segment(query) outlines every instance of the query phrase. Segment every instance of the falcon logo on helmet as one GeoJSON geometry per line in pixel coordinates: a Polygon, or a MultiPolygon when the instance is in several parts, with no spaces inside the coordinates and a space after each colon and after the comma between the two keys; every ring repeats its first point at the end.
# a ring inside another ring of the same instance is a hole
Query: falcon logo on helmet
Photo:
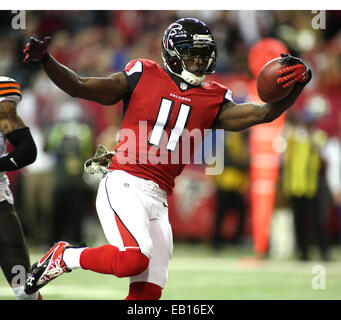
{"type": "Polygon", "coordinates": [[[174,50],[170,50],[169,51],[169,47],[173,47],[173,43],[172,38],[178,34],[180,34],[181,29],[183,28],[181,24],[175,23],[174,23],[168,27],[167,30],[167,36],[164,36],[162,40],[163,41],[163,45],[167,51],[168,49],[170,54],[174,56],[175,54],[174,50]]]}
{"type": "Polygon", "coordinates": [[[210,74],[215,71],[217,54],[217,50],[216,43],[210,30],[207,25],[198,19],[188,18],[178,20],[167,28],[162,38],[162,58],[168,70],[172,73],[180,77],[186,82],[192,85],[199,85],[204,81],[206,74],[210,74]],[[195,71],[190,69],[184,60],[187,58],[198,58],[204,61],[202,68],[195,71]]]}

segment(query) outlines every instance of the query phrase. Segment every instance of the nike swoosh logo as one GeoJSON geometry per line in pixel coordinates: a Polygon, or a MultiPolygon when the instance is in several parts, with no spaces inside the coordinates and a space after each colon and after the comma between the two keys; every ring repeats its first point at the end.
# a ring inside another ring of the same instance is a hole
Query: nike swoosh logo
{"type": "Polygon", "coordinates": [[[10,160],[13,164],[14,163],[15,166],[18,167],[18,165],[15,161],[14,158],[11,157],[10,160]]]}
{"type": "Polygon", "coordinates": [[[166,207],[168,207],[168,204],[165,202],[163,202],[163,206],[166,207]]]}

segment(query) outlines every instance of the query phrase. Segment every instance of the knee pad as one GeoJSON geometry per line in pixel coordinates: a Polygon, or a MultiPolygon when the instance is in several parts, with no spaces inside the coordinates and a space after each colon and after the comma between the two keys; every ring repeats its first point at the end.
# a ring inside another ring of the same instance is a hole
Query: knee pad
{"type": "Polygon", "coordinates": [[[148,268],[149,262],[149,258],[140,252],[138,251],[129,250],[125,251],[118,251],[115,261],[114,274],[118,277],[128,277],[135,276],[140,274],[148,268]]]}
{"type": "Polygon", "coordinates": [[[159,286],[155,284],[148,282],[136,282],[130,284],[129,293],[129,295],[124,299],[127,300],[158,300],[161,298],[162,292],[162,288],[159,286]]]}
{"type": "Polygon", "coordinates": [[[139,251],[134,250],[120,251],[117,247],[110,245],[105,245],[95,248],[87,248],[82,251],[80,258],[80,266],[84,269],[106,274],[112,274],[118,277],[128,277],[137,275],[146,270],[149,264],[149,258],[147,257],[139,251]]]}

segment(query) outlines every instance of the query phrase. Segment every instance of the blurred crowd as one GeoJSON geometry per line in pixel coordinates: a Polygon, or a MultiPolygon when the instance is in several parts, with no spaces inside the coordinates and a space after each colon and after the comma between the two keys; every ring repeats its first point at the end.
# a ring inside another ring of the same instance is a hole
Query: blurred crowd
{"type": "MultiPolygon", "coordinates": [[[[299,173],[306,166],[323,180],[315,179],[316,189],[307,193],[295,194],[288,186],[288,180],[284,181],[283,195],[287,199],[286,206],[293,206],[293,212],[303,205],[296,198],[316,199],[318,193],[324,200],[313,224],[322,236],[318,239],[323,258],[327,258],[326,243],[332,240],[334,233],[341,238],[341,210],[339,220],[340,228],[330,228],[332,208],[341,208],[341,188],[332,170],[335,148],[340,148],[341,113],[338,109],[341,104],[341,11],[327,11],[321,14],[319,30],[311,23],[319,12],[305,11],[181,11],[135,11],[26,11],[25,30],[14,30],[11,26],[11,20],[15,14],[10,11],[0,11],[0,74],[14,78],[22,85],[24,96],[18,111],[32,131],[39,149],[39,156],[34,164],[11,176],[26,233],[32,243],[51,243],[66,235],[70,241],[81,242],[84,238],[82,221],[94,210],[93,201],[95,194],[94,182],[86,179],[83,174],[83,163],[94,151],[99,142],[111,149],[115,146],[115,138],[121,119],[121,104],[114,108],[101,106],[95,103],[70,98],[49,81],[37,64],[24,64],[22,51],[30,36],[41,38],[48,35],[52,37],[50,51],[55,58],[82,76],[104,76],[121,71],[130,60],[136,58],[147,58],[161,63],[161,37],[166,27],[178,18],[191,16],[205,21],[211,28],[218,46],[217,72],[212,76],[232,88],[235,102],[244,102],[247,98],[247,84],[252,78],[248,64],[248,55],[251,47],[261,38],[272,37],[281,40],[289,49],[291,53],[304,59],[313,71],[313,80],[298,101],[287,121],[287,148],[283,148],[281,181],[290,175],[286,160],[296,137],[299,145],[306,137],[311,149],[305,144],[303,148],[308,156],[316,149],[317,153],[314,164],[300,162],[299,173]],[[322,182],[329,195],[320,195],[317,188],[322,182]],[[318,129],[321,140],[315,147],[316,138],[312,138],[318,129]]],[[[237,208],[240,218],[232,241],[239,243],[244,236],[248,210],[247,195],[248,152],[247,137],[226,134],[226,167],[233,168],[225,171],[226,181],[221,177],[217,179],[218,210],[217,223],[212,228],[214,246],[218,248],[225,237],[219,233],[219,226],[229,205],[237,208]],[[229,182],[229,174],[233,175],[234,184],[229,182]]],[[[302,236],[305,223],[296,213],[296,234],[302,259],[307,259],[307,239],[302,236]]],[[[341,170],[341,155],[336,166],[341,170]]]]}

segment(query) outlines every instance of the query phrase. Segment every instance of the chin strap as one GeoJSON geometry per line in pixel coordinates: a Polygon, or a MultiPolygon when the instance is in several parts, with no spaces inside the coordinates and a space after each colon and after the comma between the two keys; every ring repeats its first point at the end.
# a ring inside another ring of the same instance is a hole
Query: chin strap
{"type": "Polygon", "coordinates": [[[167,63],[165,63],[165,65],[169,71],[170,72],[175,75],[181,78],[187,83],[193,85],[199,85],[203,82],[206,77],[206,75],[204,75],[200,77],[197,76],[192,73],[189,72],[183,68],[183,70],[181,73],[181,74],[176,73],[169,67],[167,63]]]}
{"type": "Polygon", "coordinates": [[[183,70],[180,76],[184,81],[192,85],[200,85],[204,80],[206,76],[207,75],[198,76],[194,75],[194,74],[187,71],[188,70],[183,69],[183,70]]]}

